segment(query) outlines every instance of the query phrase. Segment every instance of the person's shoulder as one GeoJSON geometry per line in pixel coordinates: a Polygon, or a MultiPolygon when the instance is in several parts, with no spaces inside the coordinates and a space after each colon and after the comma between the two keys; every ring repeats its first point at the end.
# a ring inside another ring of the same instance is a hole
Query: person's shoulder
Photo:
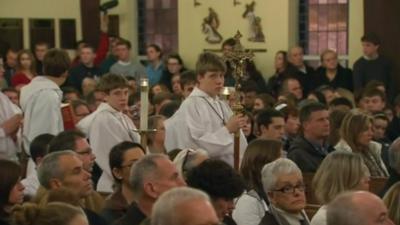
{"type": "Polygon", "coordinates": [[[353,67],[361,66],[362,65],[366,63],[368,61],[363,57],[362,56],[356,60],[353,65],[353,67]]]}
{"type": "Polygon", "coordinates": [[[274,216],[268,211],[266,211],[264,216],[259,224],[260,225],[279,225],[279,224],[274,216]]]}

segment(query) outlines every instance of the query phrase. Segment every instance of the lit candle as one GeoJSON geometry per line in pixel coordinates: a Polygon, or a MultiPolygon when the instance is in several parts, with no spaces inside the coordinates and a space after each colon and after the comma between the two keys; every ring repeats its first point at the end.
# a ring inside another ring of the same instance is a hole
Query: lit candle
{"type": "Polygon", "coordinates": [[[222,95],[227,96],[229,96],[230,92],[229,87],[224,86],[226,87],[223,88],[222,95]]]}
{"type": "Polygon", "coordinates": [[[140,130],[145,131],[147,130],[148,126],[148,109],[149,105],[148,96],[149,86],[148,79],[146,78],[141,78],[140,83],[140,87],[141,93],[140,98],[141,96],[140,118],[140,130]]]}

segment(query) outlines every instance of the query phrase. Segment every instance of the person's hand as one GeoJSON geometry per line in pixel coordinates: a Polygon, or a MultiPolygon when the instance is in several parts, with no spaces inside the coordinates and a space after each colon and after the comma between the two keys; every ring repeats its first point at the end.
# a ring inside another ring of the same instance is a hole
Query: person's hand
{"type": "Polygon", "coordinates": [[[105,14],[101,15],[100,24],[100,28],[103,33],[108,33],[109,19],[108,15],[107,13],[103,13],[105,14]]]}
{"type": "Polygon", "coordinates": [[[226,127],[230,133],[234,133],[238,131],[239,129],[243,128],[246,124],[246,118],[242,115],[244,114],[239,114],[231,117],[228,121],[225,126],[227,126],[226,127]]]}
{"type": "Polygon", "coordinates": [[[16,133],[20,127],[22,122],[23,118],[21,114],[17,114],[7,120],[0,125],[0,127],[4,129],[6,135],[10,136],[16,133]]]}

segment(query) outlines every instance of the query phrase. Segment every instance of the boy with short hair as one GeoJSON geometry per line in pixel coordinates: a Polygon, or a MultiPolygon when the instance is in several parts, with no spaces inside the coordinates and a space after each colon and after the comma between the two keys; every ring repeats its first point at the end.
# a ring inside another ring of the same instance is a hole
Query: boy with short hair
{"type": "Polygon", "coordinates": [[[29,148],[30,144],[35,137],[41,134],[47,133],[55,135],[64,130],[63,120],[61,112],[61,102],[63,97],[63,93],[59,87],[64,83],[68,75],[68,70],[70,65],[70,61],[69,57],[65,51],[60,49],[51,49],[46,54],[43,61],[44,66],[44,75],[39,75],[32,79],[31,83],[22,88],[20,98],[20,104],[24,114],[23,135],[24,147],[27,154],[29,155],[29,148]]]}
{"type": "Polygon", "coordinates": [[[110,69],[110,73],[126,76],[130,76],[135,78],[136,81],[139,81],[141,77],[145,77],[145,69],[142,65],[135,63],[133,63],[131,57],[130,53],[131,49],[131,44],[128,40],[120,39],[116,44],[116,51],[118,59],[116,63],[112,65],[110,69]]]}
{"type": "MultiPolygon", "coordinates": [[[[22,136],[23,140],[23,144],[26,154],[30,156],[29,147],[34,138],[45,133],[56,135],[64,130],[63,118],[61,112],[61,103],[63,96],[60,86],[64,83],[68,75],[68,70],[70,66],[70,59],[68,55],[64,50],[58,49],[50,49],[45,55],[43,62],[44,75],[39,74],[27,85],[21,89],[20,104],[21,108],[24,113],[23,128],[22,136]]],[[[28,161],[27,176],[36,171],[34,163],[31,159],[28,161]]]]}
{"type": "Polygon", "coordinates": [[[360,108],[371,114],[382,112],[385,107],[386,103],[386,99],[385,94],[381,91],[377,89],[367,89],[363,91],[362,96],[360,100],[360,108]]]}
{"type": "Polygon", "coordinates": [[[97,109],[90,115],[81,120],[78,124],[78,128],[82,130],[86,134],[90,141],[91,146],[96,157],[96,162],[103,171],[97,186],[97,191],[101,192],[112,193],[113,178],[109,164],[109,152],[113,146],[124,141],[140,142],[140,136],[133,130],[137,129],[131,119],[122,112],[128,107],[129,85],[127,80],[123,76],[114,74],[107,74],[100,79],[99,86],[99,90],[103,91],[106,95],[105,99],[106,103],[101,103],[97,109]]]}
{"type": "MultiPolygon", "coordinates": [[[[166,137],[165,142],[166,150],[170,151],[176,148],[192,148],[194,149],[201,148],[206,150],[211,158],[217,158],[225,161],[233,166],[233,159],[234,141],[233,134],[245,126],[246,121],[243,115],[234,115],[226,102],[220,100],[218,96],[222,89],[224,84],[224,75],[226,71],[226,66],[219,56],[211,53],[204,53],[200,55],[196,65],[197,81],[197,85],[192,92],[184,101],[181,106],[171,118],[165,121],[166,137]]],[[[243,132],[240,132],[240,148],[242,154],[247,146],[247,142],[243,132]]]]}
{"type": "Polygon", "coordinates": [[[189,70],[187,70],[181,74],[180,81],[182,92],[183,97],[186,98],[190,95],[194,88],[196,84],[196,75],[195,71],[189,70]]]}
{"type": "Polygon", "coordinates": [[[374,80],[381,81],[385,84],[386,90],[386,94],[388,95],[388,99],[393,99],[393,86],[391,80],[391,63],[385,58],[380,55],[379,54],[378,50],[380,46],[380,41],[377,35],[373,33],[365,34],[361,39],[363,50],[364,55],[357,60],[354,64],[353,68],[354,86],[355,91],[362,89],[369,81],[374,80]]]}

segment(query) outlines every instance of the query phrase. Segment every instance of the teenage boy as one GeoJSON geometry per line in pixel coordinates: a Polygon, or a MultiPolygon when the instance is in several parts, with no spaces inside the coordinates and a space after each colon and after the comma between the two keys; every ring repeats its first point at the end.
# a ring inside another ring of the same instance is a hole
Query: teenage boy
{"type": "Polygon", "coordinates": [[[361,109],[372,115],[372,114],[377,113],[383,112],[384,109],[386,105],[386,103],[385,98],[386,100],[385,94],[381,91],[377,89],[368,89],[363,91],[360,101],[359,105],[361,109]]]}
{"type": "Polygon", "coordinates": [[[128,82],[122,75],[108,74],[100,78],[99,89],[106,94],[105,103],[101,103],[97,109],[90,115],[81,120],[78,124],[78,128],[86,134],[90,141],[91,146],[96,157],[96,162],[103,171],[97,185],[97,191],[101,192],[110,193],[112,192],[113,179],[110,167],[109,166],[109,152],[113,146],[124,141],[140,142],[140,136],[134,131],[136,128],[131,119],[122,112],[128,106],[129,88],[128,82]]]}
{"type": "MultiPolygon", "coordinates": [[[[46,54],[43,60],[43,65],[44,75],[39,74],[27,85],[21,89],[20,102],[21,108],[24,113],[23,128],[23,144],[27,155],[29,155],[29,147],[33,139],[42,134],[46,133],[56,135],[64,130],[63,120],[61,112],[61,102],[63,97],[63,93],[59,87],[64,83],[68,75],[68,70],[70,65],[70,61],[69,57],[65,51],[60,49],[51,49],[46,54]]],[[[28,174],[34,170],[34,164],[32,160],[29,160],[28,167],[28,174]]]]}
{"type": "Polygon", "coordinates": [[[145,71],[144,67],[139,64],[137,64],[133,63],[131,57],[130,52],[131,48],[131,44],[129,41],[121,39],[117,42],[116,46],[116,50],[118,58],[118,62],[111,66],[110,71],[110,73],[126,76],[134,77],[136,81],[140,81],[140,78],[145,76],[145,71]]]}
{"type": "MultiPolygon", "coordinates": [[[[166,134],[165,145],[168,152],[176,148],[201,148],[206,150],[211,158],[217,158],[223,160],[232,165],[233,165],[233,152],[234,141],[233,134],[245,126],[246,120],[241,114],[232,116],[232,112],[226,102],[220,100],[218,96],[222,89],[224,84],[224,75],[226,71],[226,65],[217,55],[210,53],[204,53],[200,55],[196,65],[197,81],[197,85],[189,96],[184,101],[176,113],[169,119],[165,123],[166,134]]],[[[247,142],[244,134],[240,131],[240,148],[242,154],[247,146],[247,142]]]]}
{"type": "Polygon", "coordinates": [[[391,79],[391,65],[389,61],[380,55],[379,56],[378,50],[380,46],[380,39],[373,33],[364,35],[361,39],[363,50],[364,55],[357,60],[354,64],[353,68],[354,86],[355,91],[362,89],[368,82],[373,80],[382,81],[385,85],[387,91],[388,99],[392,99],[393,89],[391,79]]]}

